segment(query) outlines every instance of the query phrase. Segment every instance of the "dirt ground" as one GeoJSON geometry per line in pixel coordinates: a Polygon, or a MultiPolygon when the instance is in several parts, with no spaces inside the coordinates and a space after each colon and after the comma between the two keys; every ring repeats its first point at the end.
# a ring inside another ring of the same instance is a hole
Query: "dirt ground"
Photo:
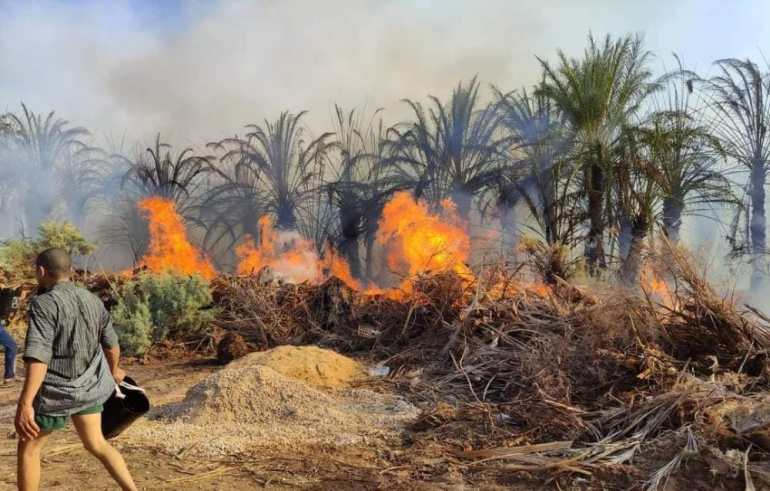
{"type": "MultiPolygon", "coordinates": [[[[112,442],[127,460],[141,490],[178,490],[317,489],[333,489],[337,490],[390,488],[407,489],[462,489],[454,476],[448,476],[446,482],[421,483],[393,462],[398,460],[399,445],[395,442],[392,449],[363,445],[347,448],[308,448],[300,453],[266,452],[256,457],[239,461],[200,461],[182,452],[174,455],[150,449],[132,440],[132,428],[112,442]]],[[[117,488],[101,465],[82,448],[71,426],[54,435],[44,451],[42,490],[108,490],[117,488]]],[[[154,407],[182,400],[187,390],[220,367],[211,360],[172,359],[151,361],[143,364],[129,362],[124,364],[126,372],[146,388],[154,407]]],[[[15,489],[16,441],[13,426],[15,405],[22,383],[0,388],[0,490],[15,489]]],[[[135,426],[144,424],[141,419],[135,426]]]]}
{"type": "MultiPolygon", "coordinates": [[[[314,466],[293,455],[267,455],[258,462],[202,462],[189,459],[182,455],[168,455],[131,444],[130,430],[113,442],[126,458],[141,489],[152,490],[166,489],[229,490],[264,488],[277,489],[341,487],[339,483],[332,483],[313,477],[314,466]]],[[[42,490],[107,490],[117,488],[99,463],[82,449],[72,427],[54,435],[44,453],[42,490]]],[[[204,360],[189,361],[154,361],[147,364],[127,363],[126,371],[147,389],[153,404],[158,405],[181,400],[187,389],[204,378],[218,367],[204,360]]],[[[22,384],[0,388],[0,489],[15,489],[16,441],[13,428],[15,404],[22,384]]]]}
{"type": "MultiPolygon", "coordinates": [[[[371,445],[364,443],[344,448],[316,447],[290,451],[266,451],[254,457],[218,461],[197,459],[184,450],[175,455],[148,448],[142,439],[131,437],[142,432],[136,429],[152,423],[141,420],[112,443],[124,454],[140,488],[144,490],[224,490],[231,491],[257,489],[332,489],[336,491],[364,489],[445,490],[488,489],[534,490],[559,489],[623,489],[607,482],[597,487],[579,485],[577,481],[566,486],[532,476],[510,477],[503,486],[486,481],[476,482],[450,469],[443,476],[428,470],[435,463],[430,456],[416,456],[399,441],[371,445]],[[407,460],[416,465],[401,465],[407,460]]],[[[101,465],[83,449],[71,426],[53,436],[44,452],[42,490],[109,490],[117,488],[101,465]]],[[[175,356],[145,363],[129,362],[124,364],[128,374],[146,388],[155,407],[181,401],[190,388],[221,367],[208,359],[191,359],[175,356]]],[[[13,426],[15,406],[22,383],[0,388],[0,491],[15,489],[16,441],[13,426]]],[[[686,475],[670,481],[665,490],[695,489],[716,489],[711,486],[704,487],[688,481],[686,475]]]]}

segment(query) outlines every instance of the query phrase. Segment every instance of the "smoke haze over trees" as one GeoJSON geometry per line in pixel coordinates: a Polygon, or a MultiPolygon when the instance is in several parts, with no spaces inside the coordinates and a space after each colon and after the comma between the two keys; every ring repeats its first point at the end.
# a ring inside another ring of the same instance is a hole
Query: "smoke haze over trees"
{"type": "Polygon", "coordinates": [[[437,209],[449,198],[466,224],[500,231],[502,247],[512,249],[523,234],[554,246],[565,246],[584,259],[592,275],[637,278],[646,244],[658,236],[698,244],[698,234],[688,234],[687,221],[719,231],[704,234],[753,268],[752,286],[760,288],[767,271],[764,192],[769,144],[765,123],[769,117],[770,71],[761,56],[759,13],[768,6],[751,2],[752,14],[714,2],[648,3],[614,12],[605,2],[536,4],[525,2],[340,2],[294,5],[284,2],[170,2],[161,6],[129,1],[108,6],[95,2],[17,4],[0,0],[0,114],[0,233],[6,238],[30,233],[46,219],[70,220],[96,239],[114,267],[135,262],[147,247],[144,223],[134,206],[142,197],[163,196],[174,201],[197,242],[220,266],[231,263],[232,248],[247,236],[259,236],[258,218],[270,214],[279,229],[300,231],[323,254],[330,244],[346,258],[355,277],[366,280],[376,273],[374,242],[380,212],[396,191],[405,190],[437,209]],[[749,35],[720,37],[726,22],[703,21],[720,13],[749,35]],[[658,22],[665,8],[666,18],[682,20],[676,26],[658,22]],[[718,224],[734,216],[732,228],[718,224]],[[715,221],[694,220],[697,215],[708,215],[715,221]]]}

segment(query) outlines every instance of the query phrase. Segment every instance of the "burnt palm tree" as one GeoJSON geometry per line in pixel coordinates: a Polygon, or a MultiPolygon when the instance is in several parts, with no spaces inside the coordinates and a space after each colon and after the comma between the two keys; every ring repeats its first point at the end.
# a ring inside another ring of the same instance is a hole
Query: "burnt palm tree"
{"type": "Polygon", "coordinates": [[[767,131],[770,120],[770,76],[767,72],[763,73],[757,64],[749,60],[723,59],[716,62],[720,74],[710,79],[707,85],[713,97],[712,109],[715,115],[715,130],[727,155],[748,173],[746,208],[749,214],[746,236],[749,242],[749,251],[753,271],[751,283],[753,288],[760,285],[766,272],[766,254],[767,246],[766,233],[765,188],[770,150],[770,136],[767,131]]]}
{"type": "Polygon", "coordinates": [[[551,99],[568,120],[576,136],[585,189],[589,227],[586,245],[586,256],[590,271],[595,273],[606,266],[604,244],[607,221],[605,206],[608,196],[612,174],[613,152],[622,128],[638,110],[642,102],[655,88],[646,64],[651,54],[643,49],[641,37],[629,36],[614,40],[609,36],[600,44],[589,34],[589,44],[582,59],[568,58],[562,51],[558,53],[558,67],[540,59],[545,78],[537,92],[551,99]]]}
{"type": "Polygon", "coordinates": [[[135,262],[143,256],[149,241],[146,220],[137,208],[137,202],[146,197],[160,197],[168,199],[174,203],[179,214],[190,224],[199,224],[198,209],[210,157],[196,154],[192,148],[185,148],[175,154],[172,146],[162,140],[161,135],[157,134],[153,145],[141,152],[137,152],[135,157],[128,157],[119,151],[110,157],[111,173],[107,174],[96,172],[94,179],[101,179],[103,197],[109,206],[109,218],[102,227],[101,233],[105,244],[120,247],[128,246],[135,262]]]}
{"type": "Polygon", "coordinates": [[[371,273],[372,261],[372,249],[378,221],[386,201],[398,188],[398,183],[389,179],[382,165],[385,133],[381,120],[376,119],[380,111],[375,111],[367,122],[354,110],[347,112],[335,105],[335,133],[333,174],[327,183],[325,188],[338,214],[337,246],[349,264],[353,275],[358,278],[368,277],[371,273]],[[363,243],[366,252],[365,259],[366,269],[362,272],[361,249],[363,243]]]}
{"type": "Polygon", "coordinates": [[[129,159],[121,155],[114,156],[126,169],[121,180],[121,187],[129,192],[135,199],[154,196],[165,198],[174,202],[178,212],[184,216],[190,216],[200,194],[208,167],[210,157],[195,154],[193,149],[189,147],[174,155],[171,145],[162,141],[160,134],[157,134],[153,147],[149,147],[134,159],[129,159]]]}
{"type": "Polygon", "coordinates": [[[391,129],[389,138],[391,142],[390,155],[386,162],[405,187],[413,188],[416,198],[426,198],[435,205],[447,197],[454,201],[461,216],[467,218],[470,212],[473,197],[493,182],[499,174],[500,153],[506,139],[499,132],[499,117],[493,106],[480,107],[478,82],[475,77],[465,85],[461,83],[455,88],[448,103],[444,103],[434,96],[430,96],[431,105],[427,110],[418,102],[406,100],[413,112],[414,121],[391,129]]]}
{"type": "Polygon", "coordinates": [[[237,241],[244,232],[257,236],[257,220],[262,213],[274,214],[278,228],[288,229],[297,228],[297,211],[313,192],[313,178],[316,173],[318,161],[324,158],[330,147],[330,133],[325,133],[309,142],[305,142],[305,131],[300,124],[305,112],[294,115],[284,111],[275,122],[265,121],[263,126],[249,125],[250,132],[243,138],[229,138],[217,143],[211,143],[210,147],[221,153],[220,163],[209,167],[216,181],[209,190],[203,205],[209,227],[208,237],[219,243],[225,236],[237,241]]]}

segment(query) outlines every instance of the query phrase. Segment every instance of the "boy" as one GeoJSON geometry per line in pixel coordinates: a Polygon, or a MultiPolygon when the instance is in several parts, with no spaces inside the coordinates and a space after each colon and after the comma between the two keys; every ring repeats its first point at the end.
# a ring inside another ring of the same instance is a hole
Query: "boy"
{"type": "Polygon", "coordinates": [[[96,296],[70,282],[71,262],[69,254],[63,249],[53,248],[42,252],[36,259],[37,279],[42,292],[30,302],[28,328],[24,356],[27,371],[24,385],[18,404],[15,426],[19,436],[17,480],[19,490],[34,491],[39,490],[41,450],[52,431],[63,428],[70,416],[84,447],[100,461],[123,490],[133,491],[137,489],[123,458],[105,439],[101,431],[101,413],[104,403],[111,395],[117,381],[121,382],[125,374],[119,367],[119,346],[108,312],[96,296]]]}

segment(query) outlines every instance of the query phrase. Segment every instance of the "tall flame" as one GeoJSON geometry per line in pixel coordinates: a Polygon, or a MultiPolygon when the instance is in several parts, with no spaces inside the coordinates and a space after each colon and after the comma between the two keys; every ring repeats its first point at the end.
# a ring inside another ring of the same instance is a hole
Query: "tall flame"
{"type": "Polygon", "coordinates": [[[169,272],[187,275],[198,274],[210,281],[216,274],[216,270],[204,255],[188,241],[184,224],[177,212],[173,201],[159,197],[149,197],[140,201],[138,206],[148,219],[150,239],[149,247],[147,252],[138,265],[156,273],[169,272]]]}
{"type": "MultiPolygon", "coordinates": [[[[472,274],[466,263],[470,255],[471,247],[469,235],[460,224],[453,202],[446,200],[442,203],[443,213],[439,215],[430,212],[425,204],[414,200],[408,192],[399,192],[385,205],[376,237],[377,242],[386,248],[388,265],[391,270],[406,273],[409,277],[422,272],[453,271],[466,278],[473,278],[472,274]]],[[[401,287],[406,290],[411,290],[408,276],[401,287]]]]}

